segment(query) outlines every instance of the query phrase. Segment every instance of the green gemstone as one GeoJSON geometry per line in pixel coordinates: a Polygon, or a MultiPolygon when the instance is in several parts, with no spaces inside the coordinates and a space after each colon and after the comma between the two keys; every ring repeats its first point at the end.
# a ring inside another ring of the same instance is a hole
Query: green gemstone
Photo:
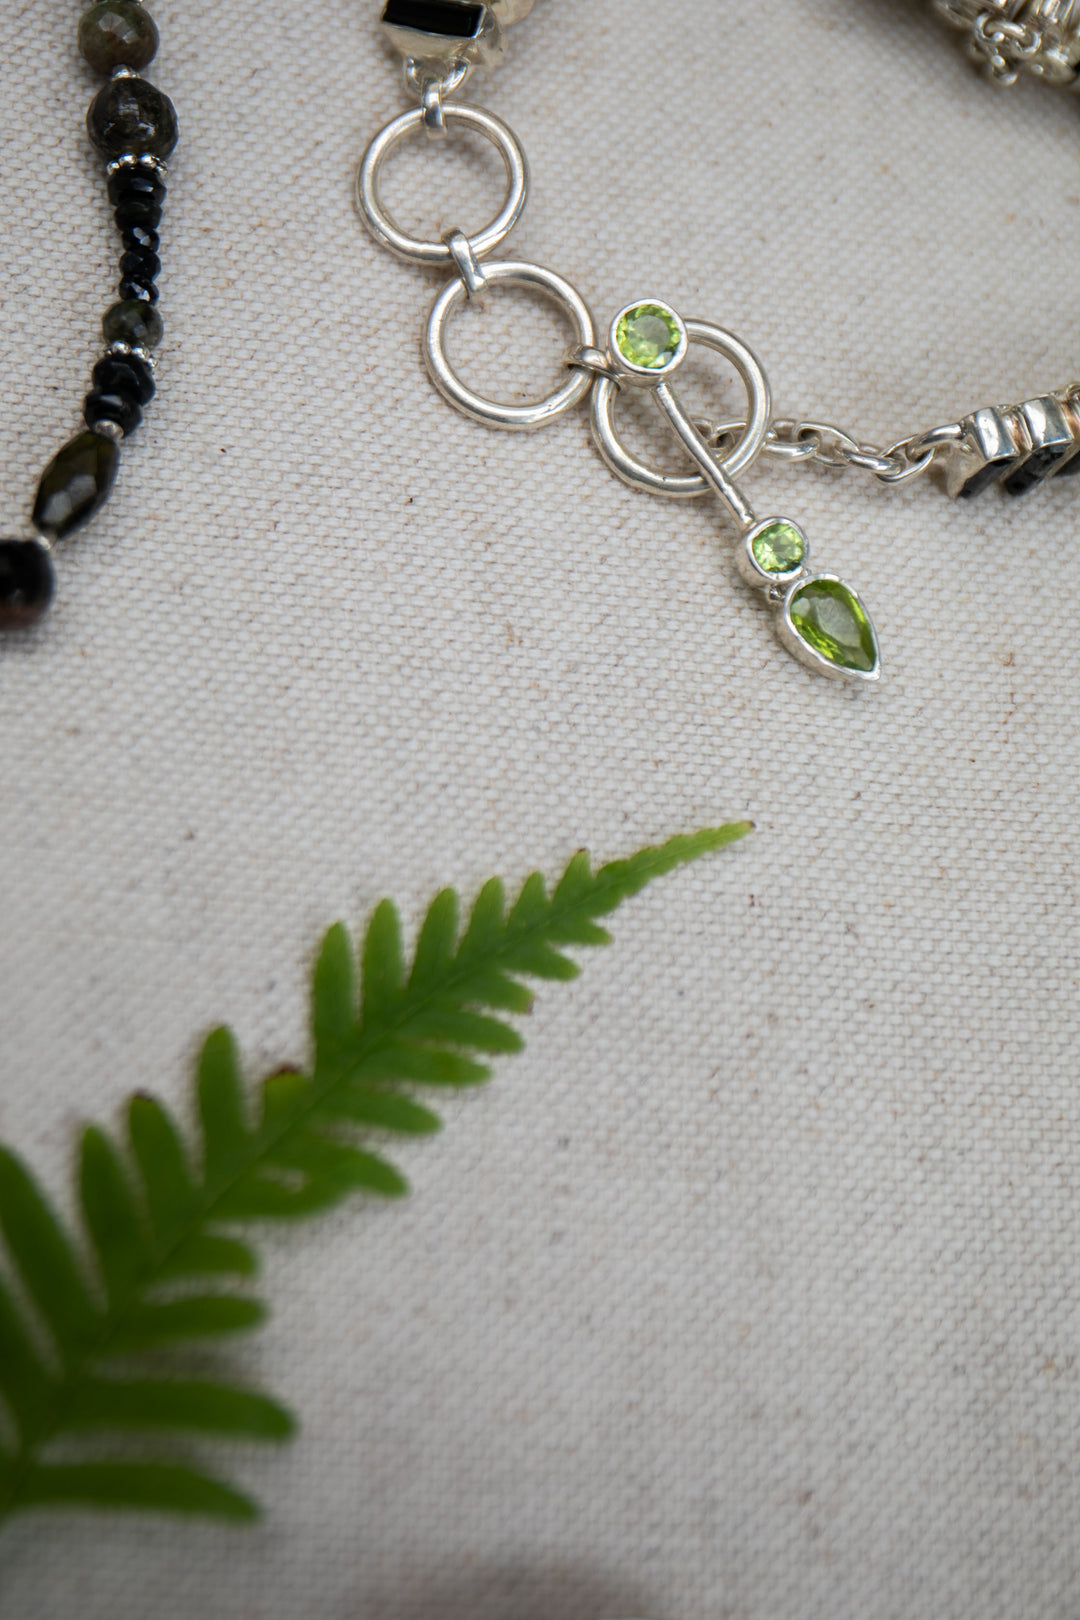
{"type": "Polygon", "coordinates": [[[681,329],[670,313],[658,305],[645,303],[634,307],[620,317],[616,331],[616,342],[621,355],[633,365],[650,369],[660,369],[667,366],[682,342],[681,329]]]}
{"type": "Polygon", "coordinates": [[[111,438],[93,431],[87,431],[78,435],[61,448],[42,474],[33,511],[33,522],[38,531],[52,539],[60,539],[87,521],[108,496],[115,478],[119,459],[118,447],[111,438]]]}
{"type": "Polygon", "coordinates": [[[758,567],[766,574],[781,575],[792,573],[802,565],[806,552],[806,545],[803,537],[793,524],[780,520],[770,524],[755,535],[751,543],[751,550],[758,567]]]}
{"type": "Polygon", "coordinates": [[[789,608],[791,623],[802,640],[816,653],[839,668],[870,673],[879,665],[876,638],[870,619],[855,593],[839,580],[812,579],[794,589],[789,608]]]}

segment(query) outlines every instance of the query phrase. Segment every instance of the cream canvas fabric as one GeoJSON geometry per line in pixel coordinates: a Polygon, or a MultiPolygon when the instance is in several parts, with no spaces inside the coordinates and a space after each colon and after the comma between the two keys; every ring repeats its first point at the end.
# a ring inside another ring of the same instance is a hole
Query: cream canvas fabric
{"type": "MultiPolygon", "coordinates": [[[[105,513],[62,553],[58,607],[40,631],[0,647],[3,938],[0,1133],[63,1190],[75,1129],[145,1085],[184,1109],[198,1039],[228,1020],[253,1075],[305,1053],[306,978],[322,926],[395,894],[411,927],[438,886],[557,869],[583,843],[605,860],[682,829],[748,815],[755,837],[643,895],[572,988],[548,987],[492,1089],[452,1105],[446,1135],[400,1154],[416,1190],[406,1207],[351,1205],[323,1223],[265,1237],[272,1325],[235,1358],[302,1415],[301,1438],[273,1455],[228,1450],[218,1459],[267,1504],[254,1531],[57,1513],[2,1532],[0,1611],[17,1620],[860,1620],[1072,1620],[1080,1607],[1077,982],[1077,485],[956,507],[928,483],[891,493],[863,475],[755,469],[745,483],[762,510],[787,510],[874,612],[887,666],[880,690],[856,693],[818,680],[789,660],[735,570],[716,508],[635,496],[604,470],[580,412],[536,437],[485,432],[436,396],[419,360],[420,322],[440,280],[381,253],[355,219],[352,176],[368,138],[405,104],[370,1],[162,3],[155,79],[177,102],[182,131],[164,222],[160,388],[105,513]]],[[[1080,103],[1030,84],[1005,94],[980,82],[922,0],[540,0],[502,69],[469,92],[514,125],[533,163],[533,194],[507,252],[568,275],[601,320],[639,294],[729,326],[762,354],[781,412],[834,419],[879,444],[991,401],[1023,398],[1077,375],[1080,103]]],[[[74,427],[115,275],[116,238],[80,120],[95,85],[76,55],[72,6],[3,10],[0,529],[23,533],[37,471],[74,427]]],[[[454,327],[462,373],[508,400],[551,385],[567,335],[555,311],[503,292],[454,327]]],[[[402,220],[431,233],[489,218],[500,191],[499,161],[472,142],[402,153],[386,189],[402,220]]],[[[692,381],[717,414],[742,400],[707,363],[692,381]]],[[[663,434],[638,412],[627,436],[663,458],[663,434]]]]}

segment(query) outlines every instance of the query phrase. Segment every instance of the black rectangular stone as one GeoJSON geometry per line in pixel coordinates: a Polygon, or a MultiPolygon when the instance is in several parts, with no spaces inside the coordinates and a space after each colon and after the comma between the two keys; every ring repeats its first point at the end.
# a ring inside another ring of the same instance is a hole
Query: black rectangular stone
{"type": "Polygon", "coordinates": [[[471,39],[476,36],[482,24],[484,9],[481,4],[463,4],[450,0],[387,0],[382,19],[385,24],[449,38],[471,39]]]}
{"type": "Polygon", "coordinates": [[[1018,496],[1026,493],[1045,478],[1061,457],[1060,449],[1049,447],[1031,453],[1017,471],[1004,480],[1003,486],[1010,495],[1018,496]]]}
{"type": "Polygon", "coordinates": [[[973,474],[958,492],[958,499],[972,499],[979,495],[1001,476],[1003,469],[1003,463],[990,461],[973,474]]]}

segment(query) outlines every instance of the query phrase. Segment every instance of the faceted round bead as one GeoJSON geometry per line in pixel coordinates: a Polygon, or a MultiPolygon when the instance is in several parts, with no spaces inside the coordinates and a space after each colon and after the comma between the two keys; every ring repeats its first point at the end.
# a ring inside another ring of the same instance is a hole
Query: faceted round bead
{"type": "Polygon", "coordinates": [[[158,255],[148,249],[135,248],[126,250],[121,256],[119,266],[122,278],[137,281],[144,285],[152,283],[160,273],[161,265],[158,255]]]}
{"type": "Polygon", "coordinates": [[[678,325],[666,310],[654,304],[643,304],[630,309],[620,318],[616,333],[616,341],[620,352],[632,365],[653,369],[661,369],[668,364],[682,343],[682,334],[678,325]]]}
{"type": "Polygon", "coordinates": [[[139,223],[124,229],[121,234],[124,251],[139,250],[157,254],[160,242],[158,230],[139,223]]]}
{"type": "Polygon", "coordinates": [[[82,13],[78,29],[79,48],[84,58],[94,70],[106,75],[122,65],[140,71],[151,62],[157,51],[159,40],[158,30],[151,16],[136,0],[99,0],[82,13]]]}
{"type": "Polygon", "coordinates": [[[145,283],[128,278],[124,278],[118,285],[118,292],[121,299],[145,301],[152,306],[159,300],[159,291],[151,281],[145,283]]]}
{"type": "Polygon", "coordinates": [[[136,199],[155,204],[160,208],[167,194],[166,184],[154,170],[140,165],[122,167],[109,176],[106,189],[110,200],[115,206],[136,199]]]}
{"type": "Polygon", "coordinates": [[[800,531],[791,523],[784,520],[777,520],[757,533],[750,544],[755,561],[762,572],[771,575],[786,575],[799,568],[805,560],[806,546],[800,531]]]}
{"type": "Polygon", "coordinates": [[[125,300],[111,306],[103,318],[102,328],[105,341],[109,343],[122,342],[134,347],[151,348],[160,343],[163,335],[163,323],[161,315],[153,305],[144,300],[125,300]]]}
{"type": "Polygon", "coordinates": [[[92,143],[105,161],[113,161],[127,154],[168,157],[178,141],[178,125],[175,110],[169,98],[147,81],[137,77],[113,79],[95,97],[87,113],[87,132],[92,143]]]}
{"type": "Polygon", "coordinates": [[[48,465],[41,477],[33,511],[33,521],[38,530],[52,539],[60,539],[87,521],[108,496],[114,482],[119,461],[119,448],[110,438],[88,430],[78,435],[62,448],[48,465]]]}
{"type": "Polygon", "coordinates": [[[93,429],[102,421],[115,422],[126,437],[141,423],[142,413],[138,404],[126,395],[95,390],[86,396],[84,404],[84,419],[88,428],[93,429]]]}
{"type": "Polygon", "coordinates": [[[96,363],[93,372],[93,381],[96,389],[125,396],[142,406],[149,403],[155,392],[155,385],[149,369],[136,355],[107,355],[96,363]]]}
{"type": "Polygon", "coordinates": [[[162,211],[161,204],[150,199],[135,197],[117,204],[114,215],[117,227],[122,237],[128,230],[138,227],[143,227],[156,232],[160,224],[162,211]]]}
{"type": "Polygon", "coordinates": [[[36,540],[0,540],[0,631],[30,626],[42,616],[48,607],[53,594],[54,578],[50,557],[45,547],[36,540]]]}

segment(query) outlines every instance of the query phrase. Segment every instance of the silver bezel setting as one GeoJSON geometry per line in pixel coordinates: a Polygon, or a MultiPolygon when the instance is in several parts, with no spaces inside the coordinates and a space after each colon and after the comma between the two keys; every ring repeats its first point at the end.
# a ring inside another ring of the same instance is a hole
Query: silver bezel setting
{"type": "Polygon", "coordinates": [[[498,17],[488,5],[479,0],[481,15],[477,31],[470,37],[429,33],[423,30],[381,21],[379,26],[388,43],[404,58],[446,67],[461,63],[479,67],[492,67],[501,59],[505,48],[504,36],[498,17]]]}
{"type": "Polygon", "coordinates": [[[756,523],[744,534],[736,556],[737,567],[743,580],[754,587],[768,591],[775,587],[785,588],[797,582],[807,573],[810,554],[810,544],[801,526],[790,518],[780,515],[774,515],[756,523]],[[782,573],[770,573],[760,567],[753,553],[753,541],[764,532],[779,524],[785,524],[797,533],[803,545],[803,557],[795,567],[782,573]]]}
{"type": "Polygon", "coordinates": [[[685,359],[690,341],[686,323],[678,313],[662,299],[646,296],[629,301],[616,313],[609,327],[608,339],[609,357],[613,366],[623,380],[637,386],[654,387],[669,380],[685,359]],[[619,346],[617,335],[619,324],[630,313],[646,306],[655,307],[674,323],[679,333],[679,343],[668,359],[661,366],[636,365],[625,356],[619,346]]]}
{"type": "Polygon", "coordinates": [[[840,576],[827,572],[809,572],[794,580],[786,592],[776,625],[779,640],[789,654],[807,667],[830,678],[864,685],[878,683],[882,671],[880,647],[875,624],[859,594],[840,576]],[[791,619],[791,607],[796,593],[805,586],[820,581],[841,584],[859,604],[866,616],[872,636],[875,655],[875,665],[871,671],[861,671],[838,666],[811,647],[802,637],[791,619]]]}

